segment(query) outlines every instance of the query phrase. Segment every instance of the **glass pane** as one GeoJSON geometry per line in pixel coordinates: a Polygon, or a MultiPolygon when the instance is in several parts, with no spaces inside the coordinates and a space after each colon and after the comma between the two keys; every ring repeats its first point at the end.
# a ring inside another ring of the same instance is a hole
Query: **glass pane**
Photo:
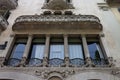
{"type": "Polygon", "coordinates": [[[83,59],[84,58],[83,55],[82,45],[78,44],[72,44],[70,45],[69,43],[69,57],[70,59],[79,58],[83,59]]]}
{"type": "Polygon", "coordinates": [[[32,49],[32,53],[31,58],[34,58],[43,59],[44,51],[44,49],[45,45],[39,44],[34,44],[32,49]]]}
{"type": "Polygon", "coordinates": [[[15,46],[14,46],[12,54],[10,58],[13,58],[22,59],[23,54],[25,49],[25,45],[27,44],[15,44],[15,46]]]}
{"type": "Polygon", "coordinates": [[[94,42],[90,43],[88,43],[88,47],[90,55],[92,59],[99,59],[104,58],[103,55],[102,50],[101,52],[100,45],[98,43],[94,42]]]}
{"type": "Polygon", "coordinates": [[[64,59],[64,45],[62,44],[51,44],[50,47],[50,57],[48,58],[52,59],[55,58],[64,59]]]}

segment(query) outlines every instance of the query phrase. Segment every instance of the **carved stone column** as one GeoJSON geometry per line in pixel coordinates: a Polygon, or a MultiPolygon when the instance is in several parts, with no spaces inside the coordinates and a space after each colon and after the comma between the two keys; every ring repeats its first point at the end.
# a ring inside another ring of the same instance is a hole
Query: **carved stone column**
{"type": "Polygon", "coordinates": [[[25,66],[26,60],[29,54],[30,49],[33,37],[33,35],[29,35],[28,38],[27,44],[26,45],[25,50],[23,54],[22,60],[21,61],[20,66],[25,66]]]}
{"type": "Polygon", "coordinates": [[[46,35],[46,37],[45,48],[43,60],[43,65],[44,67],[48,66],[48,58],[49,52],[50,40],[50,35],[46,35]]]}
{"type": "Polygon", "coordinates": [[[85,56],[86,66],[92,66],[93,65],[91,59],[90,58],[89,49],[88,51],[87,41],[85,35],[82,35],[83,48],[85,56]]]}
{"type": "Polygon", "coordinates": [[[8,60],[11,53],[11,51],[15,42],[15,34],[11,34],[10,36],[10,40],[9,38],[8,43],[6,48],[3,52],[2,54],[3,54],[0,60],[2,60],[0,62],[0,66],[3,66],[4,62],[7,64],[5,61],[5,59],[8,60]]]}
{"type": "Polygon", "coordinates": [[[108,64],[111,68],[111,66],[115,66],[113,58],[110,53],[108,49],[107,44],[104,38],[104,34],[100,34],[99,36],[100,40],[100,44],[103,52],[105,56],[105,59],[108,60],[108,64]]]}
{"type": "Polygon", "coordinates": [[[66,67],[70,66],[69,65],[69,57],[68,44],[68,35],[64,35],[64,48],[65,60],[64,59],[66,67]]]}

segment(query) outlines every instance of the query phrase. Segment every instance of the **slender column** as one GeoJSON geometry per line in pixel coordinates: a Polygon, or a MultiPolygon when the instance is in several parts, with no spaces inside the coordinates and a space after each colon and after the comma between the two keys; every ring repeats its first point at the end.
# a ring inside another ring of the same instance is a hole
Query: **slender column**
{"type": "Polygon", "coordinates": [[[20,66],[25,66],[26,61],[29,54],[30,49],[33,37],[33,35],[29,35],[28,38],[27,44],[26,45],[25,50],[23,54],[22,60],[21,61],[20,66]]]}
{"type": "Polygon", "coordinates": [[[10,53],[11,55],[11,51],[15,41],[15,34],[11,34],[10,36],[10,40],[9,40],[7,45],[6,50],[4,50],[0,63],[0,66],[4,66],[3,64],[5,61],[5,57],[7,61],[9,58],[10,53]],[[11,46],[12,46],[12,47],[11,48],[11,46]]]}
{"type": "Polygon", "coordinates": [[[85,35],[82,35],[82,39],[84,52],[85,56],[86,64],[86,66],[91,66],[92,65],[92,61],[91,61],[89,52],[87,44],[87,41],[85,35]]]}
{"type": "Polygon", "coordinates": [[[46,66],[48,66],[48,60],[49,52],[50,40],[50,35],[46,35],[45,50],[44,51],[43,64],[44,68],[46,66]]]}
{"type": "Polygon", "coordinates": [[[68,35],[64,35],[64,48],[65,60],[65,64],[67,68],[69,65],[69,57],[68,44],[68,35]]]}
{"type": "Polygon", "coordinates": [[[113,58],[110,53],[108,49],[107,44],[104,38],[104,34],[100,34],[99,36],[100,40],[100,44],[105,57],[105,59],[108,59],[109,66],[114,66],[114,62],[113,58]]]}

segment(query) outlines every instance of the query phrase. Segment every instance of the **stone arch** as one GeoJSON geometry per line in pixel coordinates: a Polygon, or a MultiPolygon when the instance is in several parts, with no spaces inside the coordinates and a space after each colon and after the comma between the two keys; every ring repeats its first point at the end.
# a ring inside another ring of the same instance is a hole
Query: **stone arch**
{"type": "Polygon", "coordinates": [[[32,75],[22,73],[16,72],[0,72],[0,79],[5,79],[18,80],[44,80],[42,79],[32,75]]]}
{"type": "Polygon", "coordinates": [[[65,79],[68,80],[120,80],[120,78],[117,77],[113,75],[105,73],[99,72],[85,72],[81,73],[71,76],[65,79]]]}
{"type": "Polygon", "coordinates": [[[59,77],[57,76],[53,76],[48,79],[49,80],[63,80],[59,77]]]}

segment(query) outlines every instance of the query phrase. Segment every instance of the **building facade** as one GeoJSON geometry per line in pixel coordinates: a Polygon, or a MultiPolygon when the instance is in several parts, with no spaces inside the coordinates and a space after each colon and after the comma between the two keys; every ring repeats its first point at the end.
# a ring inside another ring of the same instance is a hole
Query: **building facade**
{"type": "Polygon", "coordinates": [[[28,0],[30,1],[24,0],[0,0],[0,80],[120,80],[120,40],[120,35],[119,37],[120,31],[120,0],[93,0],[92,1],[88,0],[28,0]]]}

